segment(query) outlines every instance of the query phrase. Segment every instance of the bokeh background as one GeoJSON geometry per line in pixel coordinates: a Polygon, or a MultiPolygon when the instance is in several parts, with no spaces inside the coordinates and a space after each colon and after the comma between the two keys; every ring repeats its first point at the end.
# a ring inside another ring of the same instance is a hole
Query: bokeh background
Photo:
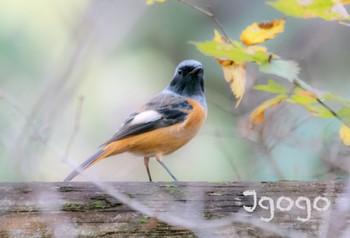
{"type": "MultiPolygon", "coordinates": [[[[260,103],[272,95],[252,89],[254,85],[265,83],[271,76],[260,73],[254,65],[248,65],[247,92],[239,108],[235,108],[235,100],[223,78],[221,69],[214,59],[198,52],[188,41],[203,41],[212,39],[216,26],[211,18],[177,1],[147,6],[144,1],[69,0],[0,0],[0,7],[0,153],[0,181],[61,181],[72,169],[72,165],[81,163],[97,149],[100,144],[109,139],[127,116],[168,84],[178,63],[184,59],[192,58],[201,61],[205,68],[206,92],[209,114],[206,122],[198,136],[182,149],[166,157],[165,163],[181,181],[223,181],[291,179],[298,180],[333,179],[347,175],[349,170],[349,149],[339,141],[337,132],[340,123],[335,120],[314,118],[298,105],[284,104],[267,111],[265,124],[259,127],[251,125],[248,120],[249,113],[260,103]]],[[[273,40],[265,44],[269,50],[284,58],[297,61],[301,67],[301,78],[316,88],[332,92],[344,97],[349,96],[350,54],[350,28],[335,22],[327,22],[320,19],[299,19],[287,17],[285,32],[273,40]]],[[[213,12],[230,38],[238,40],[241,31],[250,24],[257,21],[268,21],[286,16],[260,1],[214,1],[189,1],[194,5],[213,12]]],[[[124,154],[104,160],[91,168],[86,172],[103,180],[120,181],[148,181],[142,158],[132,155],[124,154]]],[[[155,181],[171,181],[171,177],[153,159],[149,165],[155,181]]],[[[90,176],[80,176],[75,180],[88,180],[90,176]]]]}

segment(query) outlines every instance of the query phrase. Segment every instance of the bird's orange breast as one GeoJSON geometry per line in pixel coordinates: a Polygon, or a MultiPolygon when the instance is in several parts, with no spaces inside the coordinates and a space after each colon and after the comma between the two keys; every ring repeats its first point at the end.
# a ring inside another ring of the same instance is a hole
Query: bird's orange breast
{"type": "Polygon", "coordinates": [[[126,152],[130,152],[135,154],[149,157],[157,155],[165,155],[173,152],[187,143],[196,135],[206,118],[207,112],[199,102],[193,99],[187,99],[193,108],[189,111],[189,115],[184,121],[167,127],[161,128],[151,131],[117,141],[111,143],[106,146],[105,150],[111,151],[110,155],[126,152]]]}

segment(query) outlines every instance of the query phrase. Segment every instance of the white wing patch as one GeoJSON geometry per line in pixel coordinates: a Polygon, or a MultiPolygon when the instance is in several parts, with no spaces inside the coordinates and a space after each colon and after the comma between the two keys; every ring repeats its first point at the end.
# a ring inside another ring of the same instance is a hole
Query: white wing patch
{"type": "Polygon", "coordinates": [[[156,111],[152,110],[148,110],[143,112],[142,112],[136,115],[130,123],[129,125],[133,125],[146,123],[158,120],[161,118],[161,114],[160,114],[156,111]]]}

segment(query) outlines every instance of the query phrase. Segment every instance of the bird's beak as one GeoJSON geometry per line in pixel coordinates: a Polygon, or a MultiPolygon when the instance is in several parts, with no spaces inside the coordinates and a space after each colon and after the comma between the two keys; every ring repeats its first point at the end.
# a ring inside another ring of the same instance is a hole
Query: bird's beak
{"type": "Polygon", "coordinates": [[[189,71],[189,75],[194,74],[202,70],[203,70],[202,66],[198,66],[195,68],[190,72],[189,71]]]}

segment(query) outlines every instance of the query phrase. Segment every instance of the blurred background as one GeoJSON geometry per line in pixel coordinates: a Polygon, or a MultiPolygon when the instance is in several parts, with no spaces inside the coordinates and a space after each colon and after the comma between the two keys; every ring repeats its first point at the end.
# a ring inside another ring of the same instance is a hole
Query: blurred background
{"type": "MultiPolygon", "coordinates": [[[[188,42],[211,40],[216,26],[211,18],[177,1],[169,1],[162,4],[146,5],[144,1],[74,0],[32,0],[28,1],[12,0],[1,0],[0,5],[0,141],[0,181],[61,181],[72,169],[72,164],[78,165],[97,150],[98,146],[110,138],[126,117],[150,98],[162,90],[170,81],[178,63],[184,59],[196,59],[203,63],[205,70],[206,95],[208,103],[208,118],[199,135],[183,148],[165,158],[165,162],[177,178],[184,181],[222,181],[290,179],[295,180],[316,180],[333,179],[348,175],[350,150],[338,140],[339,121],[314,118],[301,107],[288,103],[268,110],[264,126],[252,126],[248,120],[249,113],[264,100],[273,95],[253,90],[254,85],[263,84],[273,77],[259,73],[255,65],[249,65],[246,93],[239,108],[235,109],[235,100],[223,77],[222,70],[213,58],[201,54],[188,42]]],[[[301,78],[316,88],[332,92],[344,97],[349,96],[350,28],[335,22],[327,22],[320,19],[299,19],[287,17],[285,32],[266,44],[269,50],[283,58],[297,61],[301,67],[301,78]]],[[[213,12],[231,39],[239,39],[240,32],[253,22],[268,21],[286,16],[260,1],[189,1],[194,5],[213,12]]],[[[107,159],[88,169],[87,173],[106,181],[148,181],[142,158],[133,155],[123,154],[107,159]]],[[[172,181],[160,165],[152,160],[150,166],[154,181],[172,181]]],[[[79,176],[75,180],[85,180],[90,178],[79,176]]]]}

